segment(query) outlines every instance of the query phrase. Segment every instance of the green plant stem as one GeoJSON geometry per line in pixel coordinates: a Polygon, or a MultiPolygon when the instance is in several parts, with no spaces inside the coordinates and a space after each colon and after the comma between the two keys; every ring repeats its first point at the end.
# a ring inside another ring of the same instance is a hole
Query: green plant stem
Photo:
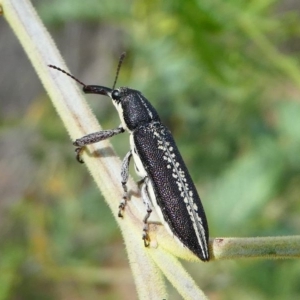
{"type": "Polygon", "coordinates": [[[151,251],[151,256],[156,263],[160,268],[166,277],[173,285],[184,299],[188,300],[192,300],[196,299],[203,300],[207,299],[204,293],[199,289],[194,287],[197,285],[191,277],[183,267],[179,261],[170,253],[158,248],[156,251],[151,251]]]}
{"type": "Polygon", "coordinates": [[[214,258],[218,260],[221,259],[254,258],[277,259],[300,258],[300,236],[283,236],[279,237],[267,237],[245,238],[215,238],[212,243],[214,258]]]}

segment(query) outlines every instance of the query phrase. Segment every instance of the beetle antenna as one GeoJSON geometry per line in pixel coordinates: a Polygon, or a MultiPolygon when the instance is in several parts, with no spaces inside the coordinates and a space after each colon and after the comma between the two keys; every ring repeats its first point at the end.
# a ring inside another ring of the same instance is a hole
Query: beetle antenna
{"type": "Polygon", "coordinates": [[[67,75],[83,86],[85,87],[86,85],[75,77],[69,73],[62,69],[53,65],[48,65],[49,67],[57,70],[67,75]]]}
{"type": "Polygon", "coordinates": [[[113,91],[115,88],[115,87],[119,74],[120,69],[124,59],[126,55],[126,52],[123,52],[120,57],[117,69],[116,75],[112,89],[113,91]]]}

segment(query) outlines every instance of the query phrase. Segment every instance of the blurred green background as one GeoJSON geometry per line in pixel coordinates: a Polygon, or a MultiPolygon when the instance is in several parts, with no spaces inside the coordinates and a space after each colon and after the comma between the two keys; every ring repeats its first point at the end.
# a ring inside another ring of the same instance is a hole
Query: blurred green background
{"type": "MultiPolygon", "coordinates": [[[[192,0],[139,1],[87,0],[35,0],[34,5],[53,37],[72,73],[87,84],[112,85],[120,52],[125,50],[127,54],[117,86],[128,86],[142,91],[158,110],[163,121],[172,131],[198,188],[205,208],[212,237],[229,236],[241,237],[291,235],[299,234],[300,222],[300,27],[300,2],[295,0],[254,0],[250,1],[192,0]]],[[[119,230],[86,168],[75,161],[73,146],[38,78],[15,37],[3,18],[0,18],[0,51],[2,59],[0,80],[0,299],[136,299],[136,293],[119,230]]],[[[211,299],[298,299],[300,294],[300,261],[237,260],[206,263],[185,263],[197,283],[211,299]]],[[[86,96],[89,102],[104,128],[109,129],[119,125],[118,116],[111,102],[106,97],[86,96]]],[[[111,139],[117,151],[122,158],[128,150],[128,135],[124,135],[111,139]]],[[[170,286],[170,299],[181,299],[170,286]]]]}

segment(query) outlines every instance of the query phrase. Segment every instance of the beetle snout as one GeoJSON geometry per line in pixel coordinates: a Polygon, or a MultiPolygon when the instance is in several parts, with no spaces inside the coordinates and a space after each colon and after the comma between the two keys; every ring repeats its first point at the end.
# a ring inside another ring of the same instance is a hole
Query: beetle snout
{"type": "Polygon", "coordinates": [[[83,87],[83,92],[89,94],[99,94],[103,95],[108,96],[110,97],[112,90],[111,88],[101,86],[93,85],[88,85],[83,87]]]}

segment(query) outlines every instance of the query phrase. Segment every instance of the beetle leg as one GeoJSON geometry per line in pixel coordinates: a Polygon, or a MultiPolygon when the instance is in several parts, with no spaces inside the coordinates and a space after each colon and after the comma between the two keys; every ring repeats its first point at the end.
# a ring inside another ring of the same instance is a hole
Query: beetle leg
{"type": "Polygon", "coordinates": [[[87,145],[96,143],[103,140],[107,139],[113,136],[125,132],[124,127],[120,126],[117,128],[109,130],[105,130],[89,134],[77,139],[73,142],[73,145],[77,147],[75,150],[76,154],[76,158],[78,162],[83,163],[83,161],[81,158],[81,154],[83,150],[83,147],[87,145]]]}
{"type": "Polygon", "coordinates": [[[149,196],[147,188],[147,184],[149,180],[148,177],[145,177],[141,188],[141,193],[143,201],[146,207],[146,212],[147,212],[143,220],[144,224],[143,230],[143,234],[142,238],[144,241],[145,248],[146,247],[148,247],[150,243],[150,240],[148,232],[149,231],[149,227],[148,220],[151,214],[152,210],[152,203],[149,196]]]}
{"type": "Polygon", "coordinates": [[[125,208],[128,198],[127,183],[129,175],[129,166],[130,160],[132,156],[132,152],[130,151],[129,151],[124,158],[122,163],[121,170],[121,182],[123,190],[123,196],[119,206],[119,210],[118,215],[119,217],[123,217],[123,212],[125,208]]]}

